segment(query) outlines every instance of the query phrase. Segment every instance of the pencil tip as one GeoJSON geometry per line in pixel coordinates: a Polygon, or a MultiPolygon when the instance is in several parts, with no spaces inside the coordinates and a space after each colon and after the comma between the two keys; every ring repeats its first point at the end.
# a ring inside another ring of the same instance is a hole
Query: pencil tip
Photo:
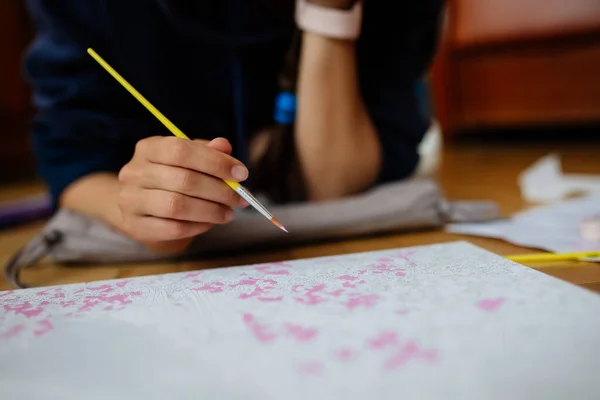
{"type": "Polygon", "coordinates": [[[287,229],[278,221],[274,218],[271,219],[271,220],[276,226],[282,230],[287,233],[289,233],[287,229]]]}

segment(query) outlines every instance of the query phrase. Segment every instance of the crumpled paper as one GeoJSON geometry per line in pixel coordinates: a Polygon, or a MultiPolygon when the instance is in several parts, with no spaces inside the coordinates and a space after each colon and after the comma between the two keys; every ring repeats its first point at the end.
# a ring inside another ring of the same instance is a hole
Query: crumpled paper
{"type": "Polygon", "coordinates": [[[526,201],[536,203],[551,203],[556,202],[577,194],[586,194],[600,192],[600,175],[584,174],[567,174],[563,173],[559,156],[553,153],[542,158],[520,174],[518,181],[522,196],[526,201]]]}

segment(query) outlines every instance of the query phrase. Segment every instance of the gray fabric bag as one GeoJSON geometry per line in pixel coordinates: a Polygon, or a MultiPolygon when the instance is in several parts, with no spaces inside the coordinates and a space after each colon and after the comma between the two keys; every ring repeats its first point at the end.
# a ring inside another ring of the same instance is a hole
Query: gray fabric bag
{"type": "Polygon", "coordinates": [[[418,229],[430,229],[442,227],[446,222],[472,222],[496,219],[500,216],[497,206],[490,202],[449,202],[442,196],[436,181],[428,179],[414,179],[406,181],[383,185],[362,194],[339,200],[320,203],[303,203],[274,207],[265,204],[290,233],[286,234],[275,227],[261,215],[250,209],[240,211],[235,220],[226,225],[221,225],[198,237],[184,255],[168,256],[152,252],[146,247],[112,229],[103,223],[73,211],[59,210],[41,231],[6,263],[4,272],[6,279],[17,288],[28,287],[19,280],[20,270],[34,265],[45,256],[57,263],[109,263],[162,261],[198,257],[222,251],[281,246],[327,239],[338,239],[361,235],[418,229]]]}

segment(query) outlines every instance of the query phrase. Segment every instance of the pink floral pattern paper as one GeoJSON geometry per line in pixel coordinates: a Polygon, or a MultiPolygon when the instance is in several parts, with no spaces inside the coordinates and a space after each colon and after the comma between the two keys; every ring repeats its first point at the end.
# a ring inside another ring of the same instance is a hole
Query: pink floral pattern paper
{"type": "Polygon", "coordinates": [[[84,398],[139,399],[384,399],[417,398],[421,399],[472,398],[482,399],[571,398],[600,398],[596,381],[600,373],[600,296],[512,262],[463,242],[320,258],[33,289],[0,292],[0,399],[80,399],[84,398]]]}

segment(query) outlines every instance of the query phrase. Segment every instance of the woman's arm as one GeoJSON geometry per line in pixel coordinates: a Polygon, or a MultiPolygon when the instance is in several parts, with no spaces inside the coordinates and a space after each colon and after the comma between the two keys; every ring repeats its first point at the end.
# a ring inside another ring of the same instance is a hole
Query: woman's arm
{"type": "MultiPolygon", "coordinates": [[[[429,122],[426,117],[420,114],[415,89],[433,55],[442,0],[423,1],[417,5],[402,5],[386,1],[366,0],[364,6],[363,31],[358,41],[332,39],[307,32],[303,32],[298,88],[298,108],[295,137],[298,156],[309,199],[315,201],[333,199],[356,193],[368,188],[379,180],[390,180],[407,175],[417,162],[417,146],[429,122]]],[[[346,8],[350,2],[346,0],[312,0],[317,3],[336,8],[346,8]]]]}
{"type": "MultiPolygon", "coordinates": [[[[381,162],[381,144],[374,126],[362,101],[359,89],[355,41],[350,40],[332,39],[309,32],[304,32],[300,59],[298,85],[298,113],[295,135],[297,152],[309,200],[318,201],[342,197],[365,189],[375,182],[379,174],[381,162]]],[[[337,8],[347,8],[346,0],[341,1],[331,0],[323,4],[337,8]]]]}

